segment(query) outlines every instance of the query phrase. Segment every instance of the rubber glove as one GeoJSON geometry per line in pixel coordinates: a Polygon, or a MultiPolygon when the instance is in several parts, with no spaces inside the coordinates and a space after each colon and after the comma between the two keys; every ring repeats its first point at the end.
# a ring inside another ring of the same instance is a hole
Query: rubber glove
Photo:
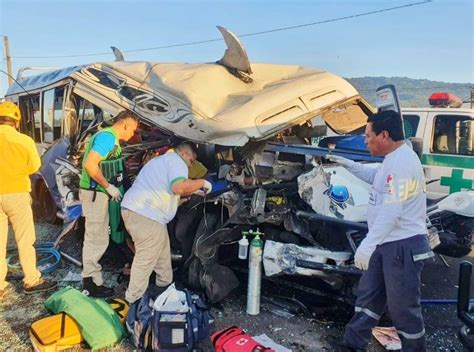
{"type": "Polygon", "coordinates": [[[328,154],[324,157],[327,159],[331,161],[339,164],[344,167],[349,167],[355,161],[346,158],[330,154],[328,154]]]}
{"type": "Polygon", "coordinates": [[[212,185],[209,181],[205,180],[204,179],[204,183],[203,187],[202,187],[206,195],[212,192],[212,185]]]}
{"type": "Polygon", "coordinates": [[[119,189],[113,185],[112,184],[108,184],[110,185],[106,188],[105,189],[109,195],[110,195],[112,200],[119,202],[122,198],[122,195],[119,189]]]}
{"type": "Polygon", "coordinates": [[[364,240],[362,242],[357,249],[355,254],[354,261],[356,267],[362,270],[368,270],[370,259],[374,251],[374,249],[364,244],[364,240]]]}

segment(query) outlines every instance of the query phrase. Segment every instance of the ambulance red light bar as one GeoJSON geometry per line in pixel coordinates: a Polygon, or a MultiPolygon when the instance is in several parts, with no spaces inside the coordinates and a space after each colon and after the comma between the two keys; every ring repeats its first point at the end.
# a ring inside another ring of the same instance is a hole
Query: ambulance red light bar
{"type": "Polygon", "coordinates": [[[452,94],[448,93],[440,92],[436,92],[438,93],[433,93],[429,98],[429,104],[433,107],[458,108],[461,107],[463,102],[462,99],[452,94]]]}

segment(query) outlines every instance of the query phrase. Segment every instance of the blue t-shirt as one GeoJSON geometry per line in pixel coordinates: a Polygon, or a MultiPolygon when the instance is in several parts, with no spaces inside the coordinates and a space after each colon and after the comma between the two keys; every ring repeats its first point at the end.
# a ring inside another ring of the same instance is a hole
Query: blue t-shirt
{"type": "Polygon", "coordinates": [[[106,157],[108,153],[110,153],[113,149],[115,145],[115,139],[112,133],[105,131],[103,132],[99,132],[97,136],[95,137],[91,150],[93,150],[99,154],[102,158],[106,157]]]}

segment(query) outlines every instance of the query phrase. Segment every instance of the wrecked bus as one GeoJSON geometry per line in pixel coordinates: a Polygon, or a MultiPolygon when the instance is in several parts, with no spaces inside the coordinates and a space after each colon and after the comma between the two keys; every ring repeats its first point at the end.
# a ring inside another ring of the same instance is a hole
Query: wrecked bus
{"type": "MultiPolygon", "coordinates": [[[[108,124],[119,111],[129,108],[141,118],[138,133],[122,150],[127,159],[127,172],[130,183],[146,161],[174,146],[182,140],[190,140],[198,144],[198,159],[206,166],[216,191],[206,198],[194,197],[179,209],[175,220],[169,226],[174,258],[179,261],[184,280],[193,288],[204,290],[211,301],[220,301],[239,284],[238,272],[243,266],[237,259],[237,242],[246,230],[258,228],[265,234],[264,263],[266,277],[287,277],[292,274],[311,276],[322,283],[334,296],[349,297],[360,274],[352,265],[355,250],[367,231],[364,217],[368,185],[351,180],[342,167],[326,163],[324,157],[329,148],[311,146],[311,138],[325,136],[328,128],[339,135],[363,133],[368,116],[375,111],[345,79],[326,71],[292,65],[251,64],[239,40],[231,33],[220,27],[228,47],[222,59],[214,63],[197,64],[138,62],[126,62],[118,54],[116,62],[103,62],[72,67],[18,79],[7,91],[6,98],[19,104],[23,116],[21,129],[35,139],[42,153],[42,167],[33,179],[33,196],[47,221],[53,222],[61,217],[67,226],[61,237],[80,226],[79,176],[85,144],[91,135],[108,124]]],[[[463,256],[470,250],[474,204],[472,191],[453,195],[456,200],[432,207],[428,215],[432,243],[446,255],[463,256]]],[[[356,160],[376,163],[382,160],[361,152],[347,150],[339,154],[356,160]]]]}

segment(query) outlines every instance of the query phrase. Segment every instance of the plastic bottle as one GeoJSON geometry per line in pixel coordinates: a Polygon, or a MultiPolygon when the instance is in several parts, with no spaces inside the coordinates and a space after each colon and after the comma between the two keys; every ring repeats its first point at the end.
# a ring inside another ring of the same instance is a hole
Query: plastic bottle
{"type": "Polygon", "coordinates": [[[239,259],[243,260],[247,259],[248,252],[249,242],[246,236],[249,233],[245,232],[242,232],[243,236],[242,239],[239,240],[239,250],[238,255],[239,259]]]}

